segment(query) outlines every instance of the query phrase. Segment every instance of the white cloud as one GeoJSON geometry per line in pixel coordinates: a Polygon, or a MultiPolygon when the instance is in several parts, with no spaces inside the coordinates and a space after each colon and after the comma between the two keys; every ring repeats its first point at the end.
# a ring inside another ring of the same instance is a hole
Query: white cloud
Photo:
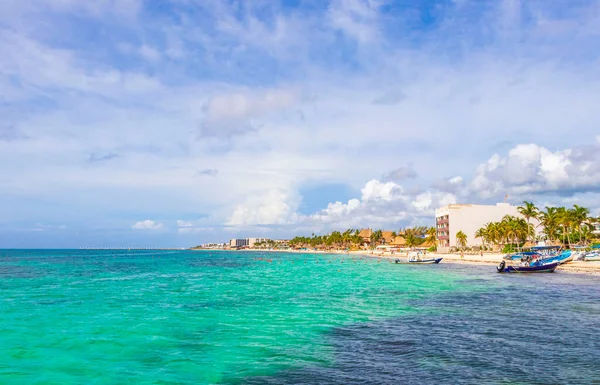
{"type": "Polygon", "coordinates": [[[294,199],[287,190],[274,189],[267,192],[263,195],[258,195],[250,197],[243,203],[238,205],[234,210],[227,224],[231,226],[248,225],[266,225],[294,223],[296,220],[295,206],[294,199]]]}
{"type": "Polygon", "coordinates": [[[132,229],[143,230],[159,230],[164,228],[164,226],[162,223],[151,220],[142,220],[144,221],[139,221],[132,225],[132,229]]]}
{"type": "Polygon", "coordinates": [[[600,169],[598,165],[600,145],[582,146],[560,150],[554,152],[536,144],[529,144],[525,145],[518,145],[511,149],[504,158],[496,154],[485,163],[478,167],[475,177],[470,186],[473,192],[485,197],[497,195],[506,192],[510,192],[518,194],[539,193],[553,193],[560,194],[564,191],[585,190],[597,187],[600,183],[600,169]]]}
{"type": "MultiPolygon", "coordinates": [[[[370,225],[428,220],[433,208],[446,202],[500,200],[507,191],[514,197],[537,193],[583,195],[597,187],[600,111],[596,106],[600,88],[596,49],[597,23],[585,4],[572,5],[566,13],[563,5],[547,2],[508,7],[461,1],[459,7],[439,5],[437,22],[420,29],[419,13],[383,10],[381,1],[332,1],[324,12],[313,12],[315,7],[281,8],[271,1],[259,6],[252,2],[171,2],[167,13],[139,12],[138,3],[103,0],[96,2],[61,1],[34,3],[10,1],[0,3],[0,19],[9,27],[0,30],[0,94],[13,111],[1,111],[8,123],[0,127],[0,199],[11,193],[28,199],[41,196],[58,202],[62,207],[90,215],[80,223],[106,222],[131,206],[153,219],[167,212],[188,219],[190,211],[207,214],[206,219],[178,226],[182,233],[209,227],[273,226],[370,225]],[[299,192],[307,184],[338,183],[362,192],[346,203],[335,201],[309,215],[298,215],[299,192]],[[93,46],[72,31],[90,19],[106,28],[106,43],[93,46]],[[88,162],[95,154],[119,154],[109,162],[88,162]],[[170,59],[146,63],[137,54],[151,59],[163,54],[170,59]],[[71,198],[83,192],[89,198],[87,206],[71,198]],[[75,16],[67,25],[55,21],[75,16]],[[373,178],[394,170],[380,180],[373,178]]],[[[20,218],[23,214],[7,204],[1,210],[8,221],[20,218]]]]}
{"type": "Polygon", "coordinates": [[[329,7],[329,19],[333,27],[341,31],[361,43],[367,43],[379,37],[379,27],[378,23],[380,2],[371,0],[334,0],[329,7]]]}
{"type": "Polygon", "coordinates": [[[389,182],[383,183],[374,179],[366,183],[366,184],[361,191],[362,195],[361,200],[367,202],[373,200],[377,200],[390,201],[403,192],[401,186],[393,182],[389,182]]]}

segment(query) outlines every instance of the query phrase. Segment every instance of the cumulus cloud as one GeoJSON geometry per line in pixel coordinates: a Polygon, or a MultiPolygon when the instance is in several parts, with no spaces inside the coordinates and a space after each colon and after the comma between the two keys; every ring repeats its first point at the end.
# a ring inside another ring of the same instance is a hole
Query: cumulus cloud
{"type": "Polygon", "coordinates": [[[274,189],[267,192],[263,195],[258,195],[250,197],[246,201],[235,208],[227,224],[231,226],[248,225],[281,225],[296,222],[297,216],[295,212],[297,205],[296,199],[287,191],[279,189],[274,189]]]}
{"type": "Polygon", "coordinates": [[[434,208],[456,202],[456,197],[452,194],[433,191],[425,191],[418,193],[406,192],[401,185],[391,182],[383,182],[376,180],[369,180],[361,191],[361,199],[351,199],[345,204],[340,202],[330,203],[326,208],[308,216],[299,217],[298,222],[302,225],[321,225],[325,229],[342,228],[387,226],[392,228],[399,227],[409,224],[429,224],[434,208]]]}
{"type": "Polygon", "coordinates": [[[474,178],[470,185],[473,192],[484,197],[494,196],[506,192],[511,192],[515,194],[537,194],[542,193],[571,194],[577,191],[598,190],[600,183],[600,167],[598,163],[600,159],[600,144],[576,147],[553,151],[536,144],[524,144],[517,146],[510,150],[506,156],[495,154],[477,168],[474,178]]]}
{"type": "Polygon", "coordinates": [[[164,226],[162,223],[154,221],[155,220],[142,220],[144,221],[139,221],[135,223],[132,225],[132,229],[141,230],[159,230],[164,228],[164,226]]]}

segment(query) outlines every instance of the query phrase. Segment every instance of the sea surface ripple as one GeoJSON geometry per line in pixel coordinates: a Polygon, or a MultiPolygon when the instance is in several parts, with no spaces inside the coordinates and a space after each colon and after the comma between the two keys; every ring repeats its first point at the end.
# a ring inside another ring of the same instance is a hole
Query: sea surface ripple
{"type": "Polygon", "coordinates": [[[386,260],[350,256],[245,252],[25,250],[0,250],[0,384],[116,384],[125,383],[148,384],[302,384],[600,384],[600,278],[566,273],[509,276],[495,273],[495,267],[443,264],[431,266],[396,265],[386,260]]]}

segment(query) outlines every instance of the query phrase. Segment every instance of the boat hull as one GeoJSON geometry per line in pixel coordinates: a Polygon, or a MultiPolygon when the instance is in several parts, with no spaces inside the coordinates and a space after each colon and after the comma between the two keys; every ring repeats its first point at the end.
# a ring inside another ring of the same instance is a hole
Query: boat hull
{"type": "Polygon", "coordinates": [[[443,258],[434,258],[436,259],[418,260],[412,260],[414,261],[409,260],[408,263],[419,264],[439,264],[443,258]]]}
{"type": "Polygon", "coordinates": [[[553,263],[544,265],[532,266],[506,266],[498,267],[498,272],[501,273],[550,273],[554,272],[559,265],[558,261],[553,263]]]}
{"type": "Polygon", "coordinates": [[[436,259],[418,260],[412,260],[414,261],[409,260],[407,261],[395,260],[395,263],[400,264],[439,264],[443,258],[434,258],[436,259]]]}

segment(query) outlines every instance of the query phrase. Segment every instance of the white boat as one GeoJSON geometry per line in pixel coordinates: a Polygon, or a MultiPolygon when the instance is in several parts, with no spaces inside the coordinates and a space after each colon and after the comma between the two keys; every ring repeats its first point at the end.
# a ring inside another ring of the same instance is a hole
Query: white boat
{"type": "Polygon", "coordinates": [[[396,258],[395,263],[400,264],[404,263],[419,264],[439,264],[443,258],[424,258],[423,259],[424,255],[421,251],[413,253],[409,253],[407,260],[404,261],[396,258]]]}
{"type": "Polygon", "coordinates": [[[586,261],[600,261],[600,252],[596,251],[592,251],[594,252],[587,253],[583,256],[583,260],[586,261]]]}

